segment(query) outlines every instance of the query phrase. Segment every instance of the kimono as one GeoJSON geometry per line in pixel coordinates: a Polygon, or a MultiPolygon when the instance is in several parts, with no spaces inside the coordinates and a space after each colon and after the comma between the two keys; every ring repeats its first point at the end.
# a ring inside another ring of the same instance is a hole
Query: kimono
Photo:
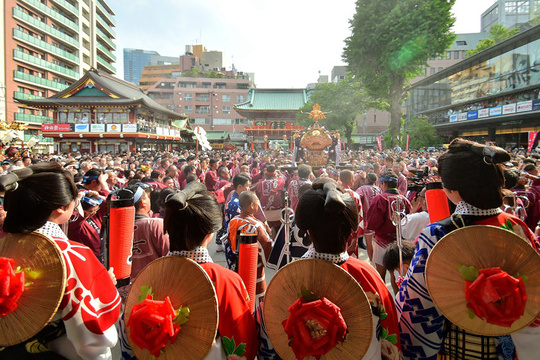
{"type": "MultiPolygon", "coordinates": [[[[446,359],[468,359],[472,358],[513,360],[517,350],[518,359],[529,359],[536,358],[540,352],[540,328],[536,327],[540,324],[538,319],[530,326],[510,336],[491,337],[479,336],[471,334],[449,322],[434,304],[428,292],[425,281],[425,268],[427,259],[433,247],[448,231],[440,224],[435,222],[423,229],[417,240],[416,251],[401,287],[396,297],[396,305],[400,317],[399,321],[403,354],[403,359],[435,359],[439,358],[446,359]],[[471,348],[473,343],[482,344],[481,348],[471,348]]],[[[458,203],[454,214],[482,216],[474,224],[483,225],[501,226],[511,222],[513,231],[529,241],[538,253],[540,247],[535,236],[521,220],[509,214],[503,212],[498,208],[483,210],[475,207],[462,201],[458,203]]]]}
{"type": "MultiPolygon", "coordinates": [[[[366,262],[349,256],[346,252],[338,254],[317,253],[314,248],[310,248],[304,255],[303,258],[312,258],[328,261],[340,266],[356,279],[366,294],[372,308],[373,322],[373,334],[372,341],[366,353],[363,358],[365,360],[399,360],[401,355],[400,350],[400,342],[397,315],[393,298],[376,270],[366,262]]],[[[266,360],[279,358],[268,338],[264,323],[263,312],[264,302],[257,308],[256,315],[257,323],[259,330],[259,336],[260,344],[258,358],[266,360]]]]}
{"type": "Polygon", "coordinates": [[[42,352],[50,350],[68,359],[80,358],[85,359],[112,359],[111,348],[116,345],[118,338],[115,323],[119,319],[121,307],[121,299],[107,271],[89,248],[77,242],[68,240],[64,233],[56,223],[46,222],[44,226],[35,231],[52,238],[60,250],[66,265],[66,274],[67,278],[66,287],[60,306],[52,321],[57,330],[54,339],[48,339],[45,345],[40,341],[42,333],[20,345],[0,349],[0,358],[13,359],[31,357],[31,354],[12,353],[13,348],[24,348],[29,352],[42,352]]]}
{"type": "Polygon", "coordinates": [[[219,313],[218,334],[221,341],[217,341],[207,358],[210,358],[211,354],[215,354],[216,348],[221,345],[226,359],[240,359],[251,360],[255,358],[258,348],[258,343],[254,317],[250,309],[248,293],[239,275],[213,262],[206,248],[202,247],[198,247],[191,251],[178,251],[170,252],[169,255],[174,256],[181,256],[189,258],[195,261],[203,268],[210,278],[215,288],[218,302],[219,313]]]}

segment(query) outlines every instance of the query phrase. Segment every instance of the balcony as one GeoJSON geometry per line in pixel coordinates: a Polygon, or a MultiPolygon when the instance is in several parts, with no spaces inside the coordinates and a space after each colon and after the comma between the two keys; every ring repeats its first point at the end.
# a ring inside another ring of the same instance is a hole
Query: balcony
{"type": "Polygon", "coordinates": [[[100,36],[102,40],[106,42],[109,46],[115,50],[116,50],[116,44],[107,36],[106,36],[104,32],[97,27],[96,28],[95,26],[96,34],[100,36]]]}
{"type": "Polygon", "coordinates": [[[30,25],[38,29],[43,31],[61,41],[78,48],[80,43],[75,39],[57,30],[43,22],[37,19],[36,19],[20,10],[16,8],[13,8],[13,16],[17,19],[30,25]]]}
{"type": "Polygon", "coordinates": [[[99,0],[95,1],[97,8],[107,19],[111,24],[116,25],[115,21],[112,17],[111,15],[100,2],[99,0]]]}
{"type": "Polygon", "coordinates": [[[116,71],[115,67],[104,59],[104,58],[98,55],[97,56],[98,64],[100,64],[107,68],[109,70],[114,74],[116,71]]]}
{"type": "Polygon", "coordinates": [[[15,120],[19,122],[37,123],[42,124],[52,124],[53,120],[53,118],[44,116],[27,114],[17,113],[15,113],[15,120]]]}
{"type": "Polygon", "coordinates": [[[48,7],[39,1],[35,0],[23,0],[23,2],[42,12],[43,14],[47,15],[53,19],[68,27],[75,32],[79,32],[79,25],[59,13],[48,7]]]}
{"type": "Polygon", "coordinates": [[[41,96],[34,95],[16,91],[14,91],[13,98],[19,100],[28,100],[39,99],[43,99],[43,97],[41,96]]]}
{"type": "Polygon", "coordinates": [[[13,29],[13,34],[14,38],[20,41],[31,45],[39,48],[47,52],[51,52],[57,55],[65,60],[78,64],[79,62],[79,58],[73,54],[63,50],[48,43],[23,32],[23,31],[17,29],[13,29]]]}
{"type": "Polygon", "coordinates": [[[14,73],[14,79],[23,82],[43,87],[50,89],[54,91],[59,91],[63,90],[68,87],[68,85],[52,81],[32,75],[28,74],[15,70],[14,73]]]}
{"type": "Polygon", "coordinates": [[[110,37],[115,38],[116,36],[115,32],[114,31],[109,25],[100,15],[96,13],[96,17],[101,26],[103,26],[104,29],[109,32],[110,36],[110,37]]]}
{"type": "Polygon", "coordinates": [[[115,62],[116,60],[116,56],[112,53],[104,46],[98,42],[96,42],[97,48],[100,51],[105,55],[112,61],[115,62]]]}
{"type": "Polygon", "coordinates": [[[78,8],[74,6],[68,2],[64,0],[50,0],[53,2],[64,9],[70,12],[74,15],[78,17],[79,16],[79,12],[78,8]]]}
{"type": "Polygon", "coordinates": [[[20,61],[34,65],[41,68],[49,71],[54,72],[60,75],[69,77],[73,80],[77,80],[79,78],[79,74],[74,71],[39,58],[34,56],[30,55],[18,50],[14,50],[14,58],[20,61]]]}

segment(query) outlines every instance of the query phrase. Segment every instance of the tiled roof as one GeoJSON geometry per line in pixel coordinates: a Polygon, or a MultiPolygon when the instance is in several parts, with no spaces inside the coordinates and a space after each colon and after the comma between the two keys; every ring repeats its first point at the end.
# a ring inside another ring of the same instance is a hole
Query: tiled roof
{"type": "Polygon", "coordinates": [[[206,132],[206,136],[209,141],[218,141],[222,140],[224,141],[229,139],[229,132],[227,131],[220,131],[214,130],[216,131],[209,130],[207,131],[206,132]]]}
{"type": "Polygon", "coordinates": [[[243,103],[234,105],[234,109],[252,111],[256,110],[267,111],[286,111],[297,110],[304,106],[307,101],[307,94],[306,89],[265,89],[251,88],[248,93],[248,100],[243,103]]]}

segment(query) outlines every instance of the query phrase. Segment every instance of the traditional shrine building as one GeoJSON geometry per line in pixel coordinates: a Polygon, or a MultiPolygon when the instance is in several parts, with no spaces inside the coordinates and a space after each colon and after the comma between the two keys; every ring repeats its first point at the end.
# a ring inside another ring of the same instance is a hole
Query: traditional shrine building
{"type": "Polygon", "coordinates": [[[185,116],[166,109],[147,96],[136,86],[104,72],[91,69],[73,85],[49,98],[41,99],[15,99],[20,103],[53,111],[53,124],[42,124],[42,136],[54,138],[54,152],[110,152],[117,153],[126,151],[149,150],[171,150],[185,147],[189,144],[194,144],[192,137],[193,132],[185,116]]]}
{"type": "Polygon", "coordinates": [[[264,148],[266,143],[274,141],[286,146],[291,142],[294,132],[304,130],[303,126],[295,125],[295,120],[300,108],[304,106],[308,100],[307,89],[265,89],[251,88],[248,93],[247,101],[234,106],[235,110],[241,115],[251,120],[253,125],[244,127],[243,132],[247,134],[252,148],[264,148]]]}

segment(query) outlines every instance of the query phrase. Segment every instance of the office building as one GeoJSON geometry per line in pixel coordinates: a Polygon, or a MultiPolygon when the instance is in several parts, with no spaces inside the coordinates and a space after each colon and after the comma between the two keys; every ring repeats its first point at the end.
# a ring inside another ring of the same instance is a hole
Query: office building
{"type": "Polygon", "coordinates": [[[124,80],[135,84],[139,84],[139,80],[141,76],[141,73],[145,66],[150,65],[163,65],[178,64],[179,60],[178,57],[162,56],[156,51],[152,51],[139,49],[124,48],[123,51],[124,59],[123,57],[124,67],[124,80]]]}
{"type": "Polygon", "coordinates": [[[487,10],[482,13],[481,18],[481,31],[489,33],[491,26],[498,24],[508,28],[512,28],[518,26],[523,30],[531,26],[527,23],[531,20],[540,15],[540,0],[496,0],[494,4],[490,6],[487,10]]]}
{"type": "Polygon", "coordinates": [[[5,72],[1,76],[4,103],[0,107],[4,116],[1,120],[22,122],[30,127],[24,134],[24,138],[37,135],[42,123],[52,123],[52,113],[48,110],[22,106],[16,100],[38,99],[47,98],[65,89],[75,82],[91,67],[113,75],[116,70],[113,64],[116,60],[115,51],[114,11],[105,0],[4,0],[3,5],[3,30],[5,72]]]}

